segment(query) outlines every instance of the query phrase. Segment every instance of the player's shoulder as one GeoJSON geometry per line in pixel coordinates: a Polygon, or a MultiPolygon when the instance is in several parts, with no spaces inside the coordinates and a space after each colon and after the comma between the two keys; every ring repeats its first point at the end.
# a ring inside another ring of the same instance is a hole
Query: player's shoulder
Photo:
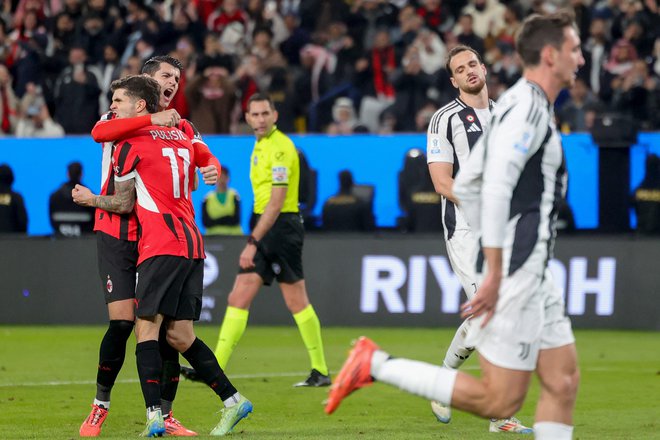
{"type": "Polygon", "coordinates": [[[179,123],[178,128],[183,132],[189,137],[191,141],[202,141],[202,137],[200,132],[196,128],[192,122],[186,119],[181,119],[179,123]]]}
{"type": "Polygon", "coordinates": [[[438,133],[443,131],[443,127],[446,127],[451,117],[468,107],[458,98],[452,100],[448,103],[436,111],[431,118],[428,128],[428,133],[438,133]]]}
{"type": "Polygon", "coordinates": [[[493,111],[495,121],[499,123],[507,119],[507,115],[515,116],[516,123],[521,123],[524,121],[531,123],[536,123],[543,117],[549,117],[551,110],[549,102],[545,94],[539,86],[523,78],[503,93],[493,111]]]}

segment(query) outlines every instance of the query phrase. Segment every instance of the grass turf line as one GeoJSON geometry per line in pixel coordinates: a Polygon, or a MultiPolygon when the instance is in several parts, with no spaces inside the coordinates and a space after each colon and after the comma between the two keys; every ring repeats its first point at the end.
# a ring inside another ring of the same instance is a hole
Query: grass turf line
{"type": "MultiPolygon", "coordinates": [[[[307,356],[296,327],[254,327],[250,326],[232,358],[227,373],[239,390],[253,401],[256,412],[238,425],[232,438],[247,439],[494,439],[487,431],[489,422],[455,410],[451,425],[443,425],[436,422],[426,401],[382,384],[359,391],[345,401],[333,416],[326,416],[321,409],[328,389],[295,389],[290,386],[304,377],[308,369],[307,356]]],[[[78,439],[78,428],[88,413],[95,391],[94,383],[99,344],[106,327],[22,326],[0,326],[0,439],[78,439]]],[[[660,389],[660,332],[576,331],[582,378],[576,411],[575,439],[660,439],[660,420],[657,401],[660,389]]],[[[324,341],[330,369],[336,373],[346,357],[351,339],[365,333],[393,355],[440,363],[455,329],[324,328],[324,341]]],[[[112,396],[112,407],[102,433],[104,439],[135,438],[144,426],[144,406],[137,379],[132,338],[124,366],[112,396]]],[[[176,418],[205,437],[219,419],[220,401],[203,385],[182,380],[174,407],[176,418]]],[[[539,384],[534,382],[527,400],[518,416],[526,425],[532,423],[539,384]]],[[[200,326],[196,333],[213,348],[217,337],[217,327],[200,326]]],[[[467,372],[478,375],[477,362],[473,356],[465,365],[467,372]]],[[[532,438],[506,434],[505,438],[532,438]]]]}

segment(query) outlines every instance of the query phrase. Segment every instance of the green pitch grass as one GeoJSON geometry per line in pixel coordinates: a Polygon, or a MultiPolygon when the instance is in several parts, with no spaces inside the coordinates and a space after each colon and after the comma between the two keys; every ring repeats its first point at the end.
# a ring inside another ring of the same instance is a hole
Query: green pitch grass
{"type": "MultiPolygon", "coordinates": [[[[528,436],[505,434],[489,434],[487,421],[456,411],[450,425],[436,423],[427,401],[379,383],[357,392],[346,400],[333,416],[324,415],[322,404],[328,389],[303,389],[290,387],[308,374],[308,361],[297,330],[292,327],[249,327],[230,362],[228,373],[239,390],[254,402],[255,412],[237,426],[231,438],[248,440],[303,439],[467,439],[532,438],[528,436]]],[[[98,346],[105,327],[36,327],[0,326],[0,439],[78,439],[78,428],[88,413],[94,394],[98,346]]],[[[576,411],[575,439],[660,439],[660,332],[577,331],[582,379],[576,411]]],[[[351,340],[362,334],[367,334],[393,355],[440,363],[454,329],[388,329],[324,328],[324,337],[328,362],[332,371],[337,372],[344,360],[351,340]]],[[[114,391],[111,410],[102,432],[102,439],[136,438],[144,425],[144,407],[137,379],[133,341],[114,391]]],[[[181,380],[174,415],[204,437],[218,421],[219,400],[205,385],[181,380]]],[[[535,381],[524,406],[517,416],[527,424],[531,424],[539,387],[535,381]]],[[[197,334],[213,348],[218,328],[200,326],[197,334]]],[[[470,359],[465,366],[466,371],[478,375],[476,359],[470,359]]]]}

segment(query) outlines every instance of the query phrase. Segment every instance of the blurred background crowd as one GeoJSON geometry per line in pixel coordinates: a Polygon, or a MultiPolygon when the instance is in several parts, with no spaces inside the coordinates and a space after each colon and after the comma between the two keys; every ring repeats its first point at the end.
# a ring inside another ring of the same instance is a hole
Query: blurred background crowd
{"type": "Polygon", "coordinates": [[[583,42],[586,63],[575,86],[557,101],[557,115],[563,132],[590,130],[597,112],[616,110],[635,120],[642,129],[654,130],[660,127],[660,49],[658,4],[652,0],[397,0],[2,0],[0,11],[0,136],[47,137],[87,133],[109,105],[108,91],[112,81],[127,74],[139,73],[142,63],[152,55],[169,54],[181,60],[185,68],[173,107],[193,122],[202,133],[245,133],[243,111],[248,98],[258,90],[271,93],[280,111],[279,127],[286,132],[324,132],[334,134],[412,132],[424,130],[434,110],[455,96],[444,65],[447,51],[457,44],[468,44],[481,52],[489,69],[488,90],[494,100],[519,77],[520,67],[514,55],[514,34],[525,15],[567,7],[575,11],[583,42]]]}

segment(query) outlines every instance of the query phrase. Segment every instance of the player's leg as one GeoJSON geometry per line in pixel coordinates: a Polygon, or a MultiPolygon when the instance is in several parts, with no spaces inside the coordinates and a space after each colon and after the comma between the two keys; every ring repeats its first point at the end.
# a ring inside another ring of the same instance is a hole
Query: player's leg
{"type": "Polygon", "coordinates": [[[252,403],[238,392],[223,371],[210,348],[195,336],[192,321],[188,320],[178,320],[169,322],[167,335],[169,344],[177,349],[192,366],[201,380],[205,382],[221,399],[224,407],[222,411],[221,420],[211,432],[211,435],[224,435],[232,431],[233,427],[241,420],[247,417],[253,408],[252,403]]]}
{"type": "Polygon", "coordinates": [[[226,368],[233,351],[242,337],[247,326],[250,305],[258,293],[263,283],[262,278],[256,273],[241,273],[237,275],[233,288],[228,297],[228,304],[222,324],[219,332],[218,341],[214,353],[221,367],[226,368]]]}
{"type": "Polygon", "coordinates": [[[127,342],[132,333],[134,325],[135,267],[137,260],[137,250],[136,243],[116,239],[99,231],[97,235],[97,252],[99,273],[102,283],[106,303],[108,308],[109,324],[99,347],[99,357],[96,382],[97,386],[96,396],[92,405],[92,410],[81,426],[79,432],[81,436],[99,436],[110,407],[111,392],[125,359],[127,342]]]}
{"type": "Polygon", "coordinates": [[[516,370],[499,367],[482,358],[481,363],[482,375],[480,379],[458,371],[414,360],[392,357],[367,338],[361,338],[354,348],[332,386],[326,410],[330,414],[336,409],[344,398],[354,391],[369,384],[374,380],[395,386],[409,393],[431,400],[435,400],[447,405],[484,417],[509,417],[519,409],[523,402],[530,381],[531,371],[516,370]]]}
{"type": "Polygon", "coordinates": [[[142,435],[148,437],[162,435],[165,431],[165,427],[161,407],[161,392],[162,360],[158,340],[160,329],[164,315],[158,314],[154,316],[140,316],[136,321],[136,360],[139,379],[147,413],[147,423],[142,435]]]}
{"type": "Polygon", "coordinates": [[[280,282],[279,284],[287,307],[292,314],[296,323],[309,356],[311,367],[311,372],[309,377],[303,381],[295,384],[295,386],[327,386],[331,383],[328,369],[325,358],[320,321],[313,307],[309,302],[304,280],[301,279],[293,283],[280,282]]]}
{"type": "Polygon", "coordinates": [[[535,430],[538,439],[571,439],[573,427],[573,413],[579,380],[579,374],[575,341],[571,326],[570,320],[565,313],[565,307],[562,292],[555,286],[550,273],[547,269],[542,287],[545,295],[544,310],[544,317],[545,323],[541,338],[541,348],[537,365],[537,372],[541,385],[541,393],[537,404],[535,430]]]}
{"type": "Polygon", "coordinates": [[[537,406],[534,427],[536,439],[543,440],[571,440],[573,430],[573,413],[579,381],[579,373],[577,365],[577,353],[574,343],[566,346],[550,349],[541,350],[539,356],[537,367],[537,373],[539,377],[541,386],[541,392],[537,406]]]}
{"type": "Polygon", "coordinates": [[[161,391],[161,410],[163,415],[167,436],[196,436],[197,433],[188,429],[177,419],[173,416],[173,403],[177,393],[181,368],[179,361],[179,352],[167,342],[167,326],[165,322],[160,327],[159,342],[159,348],[163,364],[162,368],[161,391]]]}

